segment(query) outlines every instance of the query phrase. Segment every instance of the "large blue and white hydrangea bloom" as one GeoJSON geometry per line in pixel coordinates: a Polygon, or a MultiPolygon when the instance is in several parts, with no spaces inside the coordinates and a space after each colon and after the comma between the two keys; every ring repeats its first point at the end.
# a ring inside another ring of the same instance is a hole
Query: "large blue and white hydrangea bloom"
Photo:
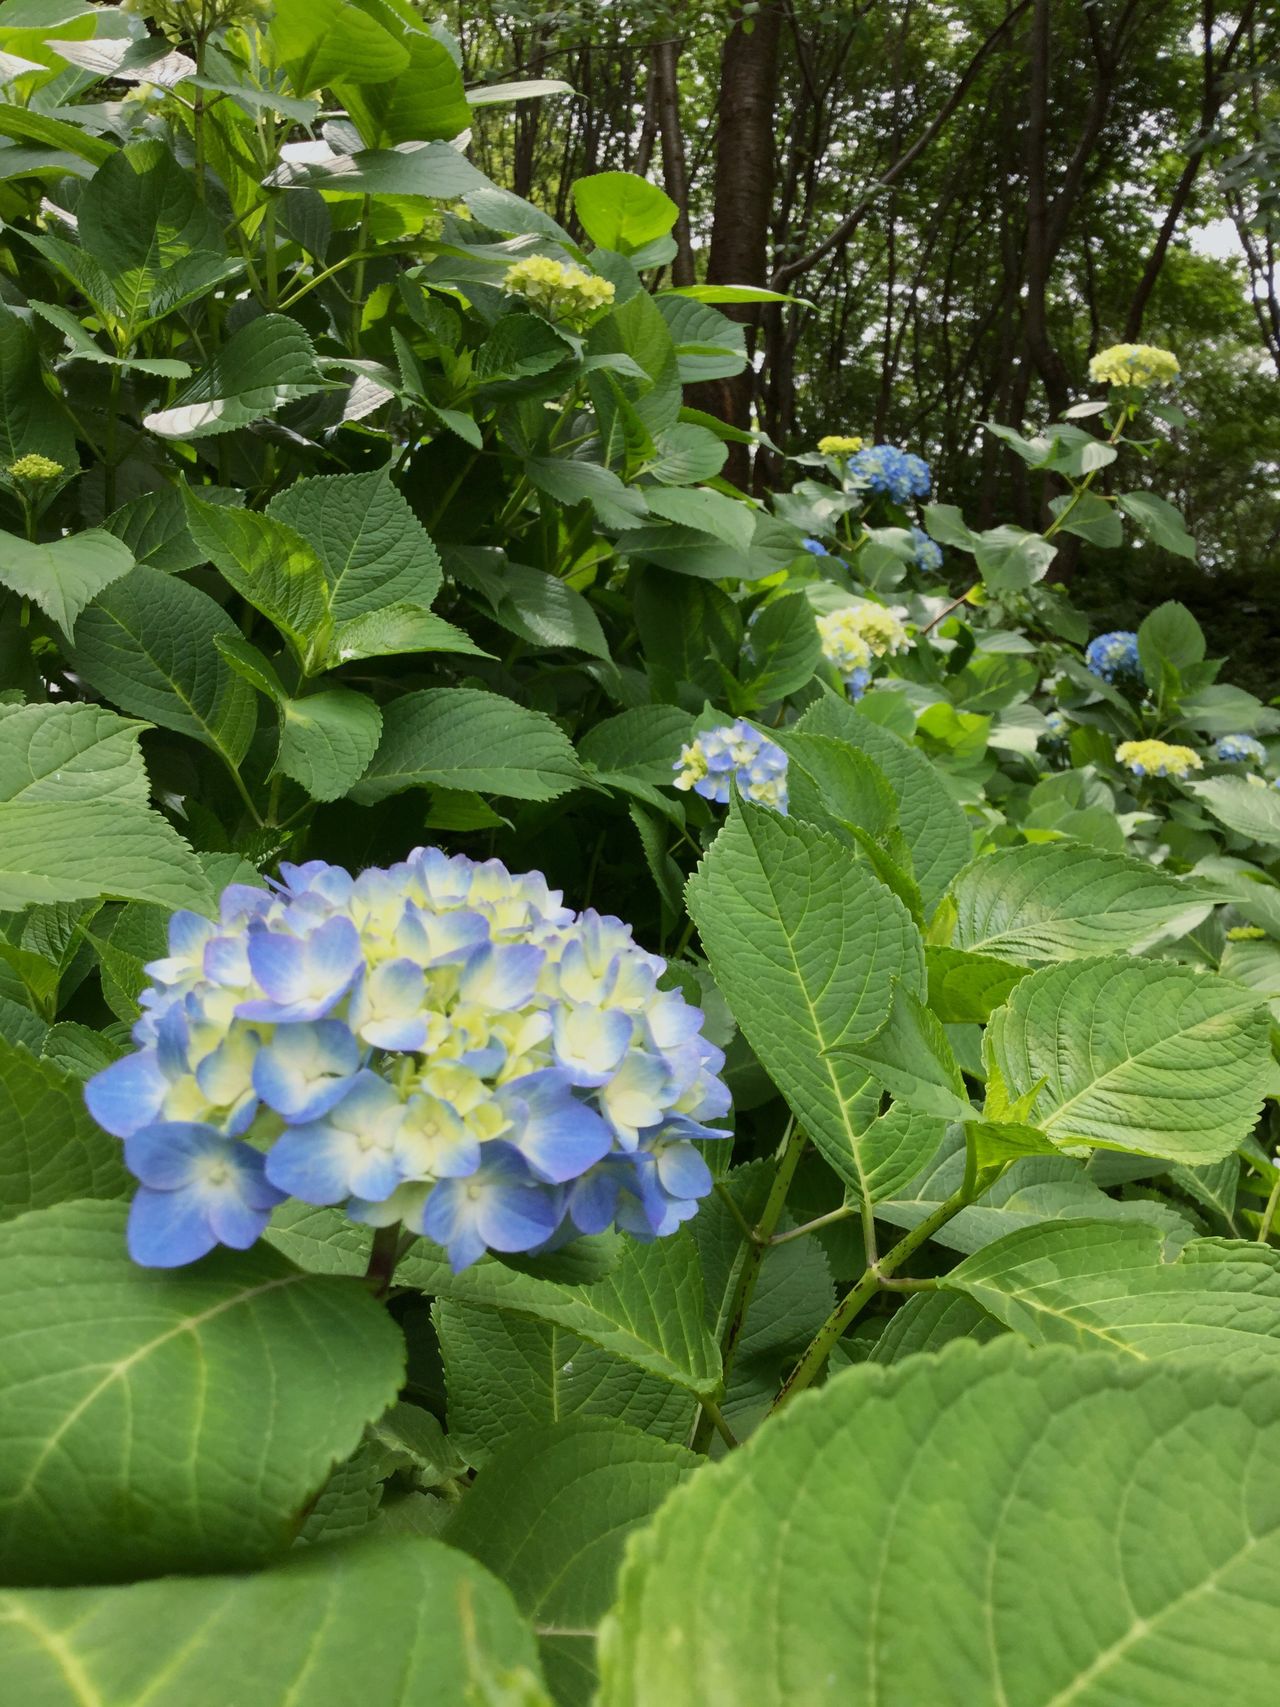
{"type": "Polygon", "coordinates": [[[274,1208],[290,1197],[315,1206],[342,1205],[352,1220],[378,1227],[399,1224],[446,1247],[455,1270],[491,1251],[528,1253],[616,1226],[645,1241],[675,1231],[713,1184],[697,1142],[729,1135],[711,1124],[729,1112],[721,1051],[702,1035],[702,1014],[677,991],[660,988],[666,962],[640,948],[620,919],[568,909],[543,877],[425,847],[394,867],[352,874],[323,862],[282,866],[278,885],[226,889],[217,921],[181,911],[171,921],[168,956],[152,964],[133,1036],[137,1049],[90,1079],[85,1098],[96,1121],[124,1142],[124,1162],[139,1182],[128,1220],[129,1251],[143,1265],[170,1267],[196,1260],[218,1244],[244,1250],[262,1234],[274,1208]]]}
{"type": "Polygon", "coordinates": [[[931,474],[927,464],[916,455],[889,444],[878,444],[859,451],[848,460],[848,472],[853,479],[873,492],[885,495],[898,504],[904,504],[913,498],[923,498],[929,494],[931,487],[931,474]]]}
{"type": "Polygon", "coordinates": [[[1112,631],[1096,637],[1086,646],[1085,661],[1088,671],[1109,684],[1125,683],[1136,684],[1143,680],[1136,631],[1112,631]]]}

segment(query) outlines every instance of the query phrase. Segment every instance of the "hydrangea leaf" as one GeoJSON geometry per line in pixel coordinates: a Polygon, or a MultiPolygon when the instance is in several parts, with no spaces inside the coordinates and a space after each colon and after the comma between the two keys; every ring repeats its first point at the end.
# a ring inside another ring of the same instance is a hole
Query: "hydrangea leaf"
{"type": "Polygon", "coordinates": [[[687,1450],[602,1418],[576,1418],[555,1426],[522,1431],[487,1462],[441,1537],[483,1564],[510,1589],[520,1610],[538,1628],[544,1671],[562,1707],[589,1707],[596,1683],[595,1628],[611,1605],[626,1540],[699,1465],[700,1459],[687,1450]]]}
{"type": "Polygon", "coordinates": [[[324,389],[327,383],[316,365],[315,351],[308,335],[298,323],[285,315],[266,314],[241,326],[177,394],[170,405],[145,417],[143,425],[162,438],[190,440],[228,432],[271,414],[285,403],[324,389]]]}
{"type": "Polygon", "coordinates": [[[351,796],[366,805],[411,788],[437,786],[532,800],[550,800],[585,780],[569,740],[544,713],[525,708],[498,694],[470,688],[449,688],[406,694],[386,707],[382,739],[368,771],[351,796]]]}
{"type": "Polygon", "coordinates": [[[1230,830],[1269,847],[1280,845],[1280,793],[1270,787],[1261,787],[1238,777],[1221,776],[1189,782],[1186,786],[1191,793],[1204,804],[1213,816],[1230,830]]]}
{"type": "Polygon", "coordinates": [[[943,1278],[943,1287],[965,1293],[992,1316],[1033,1345],[1060,1344],[1126,1353],[1139,1361],[1193,1355],[1211,1358],[1218,1371],[1237,1371],[1263,1364],[1280,1374],[1280,1252],[1248,1242],[1202,1238],[1183,1245],[1175,1261],[1162,1261],[1162,1231],[1143,1222],[1082,1220],[1022,1228],[969,1257],[943,1278]]]}
{"type": "MultiPolygon", "coordinates": [[[[40,454],[72,471],[78,466],[74,427],[45,382],[34,328],[6,303],[0,302],[0,476],[7,487],[13,482],[2,472],[25,455],[40,454]]],[[[66,126],[81,140],[104,148],[104,158],[110,151],[109,145],[74,126],[66,126]]],[[[7,117],[27,118],[26,109],[7,103],[2,110],[7,117]]]]}
{"type": "Polygon", "coordinates": [[[630,708],[596,723],[584,733],[579,743],[579,755],[598,770],[613,773],[621,772],[659,786],[669,786],[679,759],[681,747],[693,738],[694,726],[691,713],[671,705],[643,705],[630,708]]]}
{"type": "Polygon", "coordinates": [[[503,1587],[462,1552],[417,1536],[380,1536],[300,1551],[270,1570],[259,1574],[201,1575],[110,1587],[21,1590],[0,1594],[0,1619],[8,1685],[17,1700],[46,1707],[120,1707],[145,1701],[148,1707],[218,1707],[231,1701],[279,1704],[305,1700],[308,1707],[347,1707],[355,1700],[375,1700],[383,1707],[470,1707],[500,1685],[521,1688],[520,1707],[550,1707],[538,1680],[535,1640],[503,1587]]]}
{"type": "Polygon", "coordinates": [[[687,1438],[693,1415],[693,1398],[688,1392],[550,1323],[507,1312],[437,1299],[432,1311],[445,1367],[450,1438],[476,1467],[521,1430],[578,1417],[606,1417],[632,1426],[657,1439],[678,1442],[687,1438]]]}
{"type": "Polygon", "coordinates": [[[971,852],[971,836],[965,817],[923,752],[834,695],[828,695],[811,706],[797,725],[803,733],[828,736],[851,743],[880,767],[897,797],[900,827],[912,854],[914,874],[927,908],[931,911],[971,852]]]}
{"type": "Polygon", "coordinates": [[[1149,945],[1163,936],[1183,934],[1205,917],[1215,898],[1205,887],[1172,876],[1144,861],[1059,840],[1031,848],[1004,848],[974,860],[957,877],[950,896],[956,912],[954,929],[946,946],[1014,962],[1053,961],[1149,945]]]}
{"type": "Polygon", "coordinates": [[[0,707],[0,801],[91,801],[114,800],[144,808],[150,799],[147,776],[139,745],[143,724],[122,718],[103,706],[64,702],[0,707]]]}
{"type": "Polygon", "coordinates": [[[573,186],[574,205],[582,227],[595,245],[625,254],[639,248],[670,231],[678,215],[676,204],[661,189],[635,174],[619,171],[606,171],[578,179],[573,186]]]}
{"type": "Polygon", "coordinates": [[[1276,1089],[1276,1069],[1271,1055],[1268,1012],[1256,994],[1228,981],[1178,964],[1111,957],[1067,962],[1035,972],[1016,986],[1007,1005],[993,1015],[988,1035],[993,1058],[1012,1099],[1025,1094],[1044,1078],[1028,1117],[1057,1145],[1095,1145],[1197,1165],[1222,1160],[1252,1133],[1264,1096],[1276,1089]]]}
{"type": "Polygon", "coordinates": [[[340,798],[361,778],[376,750],[382,727],[382,712],[372,698],[340,686],[300,699],[286,699],[281,705],[281,736],[277,768],[302,786],[314,800],[329,801],[340,798]]]}
{"type": "Polygon", "coordinates": [[[1262,1703],[1273,1688],[1280,1638],[1258,1611],[1280,1594],[1280,1512],[1269,1493],[1280,1443],[1280,1376],[1257,1371],[1233,1381],[1211,1366],[1136,1363],[1053,1348],[1035,1351],[1008,1339],[980,1347],[961,1340],[935,1357],[850,1369],[782,1415],[749,1449],[677,1491],[628,1550],[617,1603],[601,1634],[601,1707],[673,1707],[739,1699],[760,1707],[862,1700],[884,1707],[918,1707],[921,1702],[1123,1703],[1194,1707],[1214,1698],[1262,1703]],[[1069,1617],[1060,1594],[1045,1594],[1044,1558],[1070,1588],[1069,1617]],[[1196,1522],[1169,1492],[1195,1486],[1196,1522]],[[875,1474],[857,1473],[874,1441],[875,1474]]]}
{"type": "Polygon", "coordinates": [[[100,1130],[86,1112],[80,1080],[51,1060],[36,1059],[27,1049],[0,1040],[0,1220],[6,1220],[32,1209],[79,1198],[117,1198],[128,1194],[130,1182],[123,1165],[120,1145],[100,1130]]]}
{"type": "Polygon", "coordinates": [[[423,652],[442,652],[484,657],[492,656],[475,644],[465,632],[433,613],[411,605],[393,605],[352,619],[337,627],[328,661],[329,667],[365,658],[423,652]]]}
{"type": "Polygon", "coordinates": [[[270,503],[267,513],[308,543],[317,556],[329,585],[333,617],[338,624],[397,605],[410,605],[426,611],[439,590],[443,577],[439,557],[432,541],[384,470],[369,473],[317,477],[296,481],[270,503]]]}
{"type": "Polygon", "coordinates": [[[28,803],[22,800],[0,803],[0,910],[18,910],[33,904],[109,896],[154,902],[163,906],[212,911],[213,891],[189,846],[159,813],[114,800],[61,802],[51,798],[28,803]]]}
{"type": "Polygon", "coordinates": [[[185,495],[191,537],[234,590],[278,628],[305,664],[317,664],[327,653],[332,619],[330,589],[318,556],[305,539],[276,517],[234,506],[205,503],[189,491],[185,495]]]}
{"type": "Polygon", "coordinates": [[[131,571],[135,562],[129,548],[112,534],[98,528],[41,543],[34,543],[12,534],[0,532],[0,583],[38,605],[70,641],[76,618],[99,592],[131,571]]]}
{"type": "Polygon", "coordinates": [[[191,584],[141,564],[105,592],[79,617],[72,656],[76,671],[92,688],[126,711],[177,732],[194,736],[237,766],[246,753],[257,721],[257,700],[253,689],[232,672],[214,644],[218,635],[239,636],[238,627],[213,599],[191,584]]]}
{"type": "MultiPolygon", "coordinates": [[[[440,1299],[513,1313],[552,1324],[695,1393],[713,1393],[720,1376],[718,1348],[703,1322],[703,1289],[695,1248],[686,1231],[646,1244],[623,1240],[619,1259],[609,1271],[579,1284],[537,1276],[488,1258],[454,1276],[442,1252],[425,1239],[414,1245],[397,1269],[397,1280],[440,1299]]],[[[370,1240],[369,1230],[349,1223],[337,1212],[289,1202],[278,1209],[265,1237],[302,1266],[322,1274],[363,1274],[370,1240]]]]}
{"type": "Polygon", "coordinates": [[[304,1274],[273,1250],[219,1254],[180,1274],[139,1269],[125,1256],[123,1205],[79,1201],[24,1215],[0,1230],[0,1342],[4,1348],[7,1436],[0,1479],[0,1573],[6,1581],[39,1584],[112,1580],[181,1569],[237,1568],[259,1564],[288,1547],[307,1502],[396,1395],[403,1375],[404,1347],[397,1328],[362,1284],[304,1274]]]}
{"type": "Polygon", "coordinates": [[[1030,969],[999,957],[926,944],[926,958],[930,1007],[944,1023],[984,1024],[993,1010],[1004,1002],[1015,985],[1030,969]]]}
{"type": "Polygon", "coordinates": [[[1004,1332],[1000,1324],[965,1294],[940,1290],[910,1296],[894,1314],[872,1345],[867,1355],[867,1362],[892,1365],[905,1357],[936,1351],[957,1338],[971,1338],[983,1344],[1004,1332]]]}
{"type": "Polygon", "coordinates": [[[819,1150],[849,1185],[870,1200],[893,1193],[928,1158],[897,1153],[896,1162],[877,1168],[865,1152],[863,1136],[876,1113],[879,1097],[864,1067],[834,1052],[838,1045],[875,1029],[888,1015],[894,978],[914,994],[924,993],[924,956],[918,933],[904,905],[844,846],[817,828],[744,803],[738,804],[689,885],[688,902],[717,982],[752,1047],[819,1150]]]}

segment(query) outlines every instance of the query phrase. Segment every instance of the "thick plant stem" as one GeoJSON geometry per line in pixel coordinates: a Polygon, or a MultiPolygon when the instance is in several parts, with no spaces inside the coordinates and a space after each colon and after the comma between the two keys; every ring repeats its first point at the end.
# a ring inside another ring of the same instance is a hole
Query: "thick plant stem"
{"type": "MultiPolygon", "coordinates": [[[[730,1302],[721,1347],[723,1393],[772,1235],[783,1210],[806,1140],[792,1117],[788,1122],[779,1150],[774,1180],[756,1226],[750,1231],[744,1246],[741,1264],[730,1302]]],[[[716,1426],[716,1407],[704,1404],[696,1421],[690,1443],[693,1450],[706,1453],[716,1426]]]]}
{"type": "Polygon", "coordinates": [[[773,1406],[775,1412],[814,1381],[825,1365],[834,1346],[865,1305],[902,1264],[938,1230],[971,1200],[962,1186],[910,1232],[879,1261],[868,1266],[859,1280],[827,1319],[782,1388],[773,1406]]]}
{"type": "Polygon", "coordinates": [[[390,1289],[398,1260],[401,1253],[401,1224],[397,1222],[375,1229],[365,1278],[376,1298],[385,1298],[390,1289]]]}

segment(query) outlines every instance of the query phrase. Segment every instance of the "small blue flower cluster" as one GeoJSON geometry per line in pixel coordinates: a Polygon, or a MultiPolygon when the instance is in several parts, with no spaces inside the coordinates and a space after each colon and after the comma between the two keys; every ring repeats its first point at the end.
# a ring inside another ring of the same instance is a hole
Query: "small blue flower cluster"
{"type": "Polygon", "coordinates": [[[806,537],[801,542],[804,550],[815,556],[827,556],[831,555],[823,542],[814,537],[806,537]]]}
{"type": "Polygon", "coordinates": [[[745,799],[771,807],[786,816],[788,803],[787,776],[787,757],[783,750],[743,720],[705,732],[683,747],[675,769],[674,787],[686,791],[691,789],[707,799],[725,805],[729,800],[731,779],[745,799]]]}
{"type": "Polygon", "coordinates": [[[1131,631],[1113,631],[1094,638],[1086,648],[1085,663],[1091,673],[1110,684],[1120,681],[1141,682],[1142,674],[1138,651],[1137,634],[1131,631]]]}
{"type": "Polygon", "coordinates": [[[247,1249],[286,1196],[314,1205],[343,1205],[351,1219],[379,1227],[399,1222],[445,1246],[456,1270],[490,1250],[524,1252],[615,1225],[645,1240],[673,1232],[711,1188],[711,1176],[693,1140],[728,1136],[704,1124],[728,1113],[722,1052],[701,1036],[702,1012],[657,986],[666,962],[640,949],[621,920],[567,908],[543,877],[422,848],[394,867],[351,874],[323,862],[281,867],[283,882],[268,889],[230,885],[216,922],[185,911],[172,917],[168,957],[153,963],[133,1037],[139,1048],[90,1079],[85,1098],[96,1121],[124,1141],[125,1164],[141,1183],[129,1213],[128,1246],[136,1262],[165,1268],[193,1261],[219,1243],[247,1249]]]}
{"type": "Polygon", "coordinates": [[[1054,709],[1045,714],[1046,731],[1041,740],[1042,745],[1052,751],[1060,751],[1069,745],[1071,724],[1061,711],[1054,709]]]}
{"type": "Polygon", "coordinates": [[[880,444],[860,451],[851,458],[848,465],[850,475],[874,491],[888,496],[898,503],[906,503],[910,498],[927,496],[932,486],[928,465],[919,457],[888,444],[880,444]]]}
{"type": "Polygon", "coordinates": [[[1218,761],[1226,763],[1243,762],[1258,764],[1266,764],[1268,756],[1265,747],[1256,739],[1245,734],[1234,734],[1221,737],[1215,745],[1214,756],[1218,761]]]}
{"type": "Polygon", "coordinates": [[[913,559],[917,568],[925,573],[935,573],[942,567],[943,559],[942,548],[921,529],[913,526],[911,530],[913,545],[913,559]]]}

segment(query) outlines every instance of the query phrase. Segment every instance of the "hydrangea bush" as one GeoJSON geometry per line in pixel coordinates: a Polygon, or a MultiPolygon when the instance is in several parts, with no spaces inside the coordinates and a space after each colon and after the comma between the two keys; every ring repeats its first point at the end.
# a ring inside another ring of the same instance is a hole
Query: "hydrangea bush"
{"type": "Polygon", "coordinates": [[[1058,577],[1074,552],[1196,553],[1178,511],[1128,472],[1178,420],[1179,359],[1153,345],[1069,352],[1081,393],[1064,419],[988,429],[1044,490],[1044,527],[973,526],[935,478],[929,446],[881,444],[855,420],[811,443],[770,447],[777,490],[746,499],[722,478],[732,435],[685,388],[743,372],[749,288],[671,285],[675,207],[653,184],[609,170],[578,183],[564,224],[484,176],[466,148],[475,103],[562,101],[554,83],[467,87],[457,46],[406,0],[169,1],[126,8],[0,8],[8,274],[0,314],[0,1572],[0,1667],[15,1703],[393,1700],[576,1707],[858,1697],[872,1675],[901,1701],[1093,1698],[1263,1702],[1274,1688],[1273,1523],[1258,1475],[1279,1453],[1275,1005],[1280,999],[1280,713],[1235,687],[1187,610],[1168,602],[1127,632],[1095,633],[1058,577]]]}

